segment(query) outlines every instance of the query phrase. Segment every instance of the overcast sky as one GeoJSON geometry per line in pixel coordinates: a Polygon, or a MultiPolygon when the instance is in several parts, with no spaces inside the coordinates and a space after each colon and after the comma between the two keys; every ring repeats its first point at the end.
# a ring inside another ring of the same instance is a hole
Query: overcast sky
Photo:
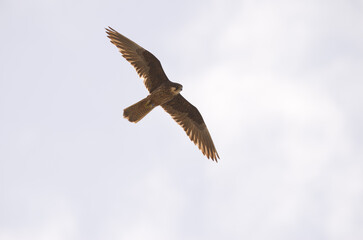
{"type": "Polygon", "coordinates": [[[195,240],[206,239],[251,240],[363,239],[363,1],[347,0],[267,1],[263,0],[219,1],[148,1],[0,0],[0,240],[93,240],[116,239],[195,240]],[[221,158],[219,164],[207,159],[189,139],[182,129],[159,107],[135,125],[122,118],[123,109],[145,97],[147,90],[132,67],[109,41],[103,29],[109,25],[154,54],[160,60],[169,79],[183,85],[183,96],[200,109],[221,158]]]}

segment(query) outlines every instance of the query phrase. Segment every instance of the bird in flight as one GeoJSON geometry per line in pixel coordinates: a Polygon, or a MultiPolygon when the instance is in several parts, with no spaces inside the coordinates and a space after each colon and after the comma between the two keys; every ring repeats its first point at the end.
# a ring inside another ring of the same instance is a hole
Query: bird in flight
{"type": "Polygon", "coordinates": [[[184,130],[189,137],[199,148],[205,156],[217,162],[219,157],[207,127],[199,111],[180,94],[182,90],[182,85],[170,81],[165,74],[160,62],[154,55],[131,40],[122,35],[110,27],[106,28],[107,36],[110,40],[118,49],[126,60],[131,63],[144,83],[150,94],[145,98],[125,109],[123,114],[125,118],[132,122],[136,123],[144,117],[157,106],[161,106],[184,130]]]}

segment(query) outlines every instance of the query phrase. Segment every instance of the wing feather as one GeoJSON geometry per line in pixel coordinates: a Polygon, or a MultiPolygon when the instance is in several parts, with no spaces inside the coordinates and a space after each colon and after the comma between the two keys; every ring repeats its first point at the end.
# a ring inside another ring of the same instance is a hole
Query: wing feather
{"type": "Polygon", "coordinates": [[[146,87],[150,93],[153,91],[165,81],[169,81],[166,75],[163,70],[160,62],[154,55],[137,44],[131,40],[122,35],[115,30],[110,27],[106,28],[107,36],[114,45],[118,48],[122,55],[126,60],[132,64],[138,74],[144,81],[146,87]]]}
{"type": "Polygon", "coordinates": [[[209,132],[203,119],[197,108],[191,104],[183,97],[179,94],[170,101],[162,105],[165,111],[169,113],[172,117],[184,130],[189,137],[198,147],[207,158],[211,158],[213,160],[218,161],[219,157],[209,132]]]}

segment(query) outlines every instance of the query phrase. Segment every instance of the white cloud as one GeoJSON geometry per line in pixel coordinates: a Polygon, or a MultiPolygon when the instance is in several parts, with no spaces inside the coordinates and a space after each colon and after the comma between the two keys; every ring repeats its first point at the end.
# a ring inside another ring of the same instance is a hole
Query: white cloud
{"type": "Polygon", "coordinates": [[[12,227],[0,229],[0,239],[5,240],[20,240],[24,239],[35,240],[44,240],[79,239],[79,225],[76,216],[74,215],[74,211],[68,202],[61,198],[50,198],[48,195],[43,198],[39,197],[35,202],[31,193],[31,197],[27,198],[27,203],[28,205],[26,210],[28,213],[24,212],[20,215],[26,215],[22,217],[27,219],[24,225],[24,219],[18,219],[20,225],[12,227]],[[28,214],[31,216],[26,216],[28,214]],[[20,223],[23,222],[23,225],[20,223]]]}
{"type": "Polygon", "coordinates": [[[252,238],[257,239],[296,239],[299,235],[304,239],[340,239],[348,235],[353,239],[359,239],[363,233],[357,226],[362,210],[356,203],[363,196],[362,178],[356,170],[363,168],[359,158],[363,152],[356,148],[350,132],[352,119],[348,112],[358,110],[357,104],[362,102],[360,95],[356,92],[357,80],[361,77],[362,47],[356,41],[363,33],[362,28],[358,28],[362,20],[353,6],[342,2],[335,2],[326,7],[322,2],[275,2],[271,3],[244,1],[224,23],[225,28],[217,28],[198,35],[199,24],[207,22],[219,8],[214,8],[187,27],[194,39],[185,42],[183,48],[192,50],[198,56],[189,60],[201,70],[190,80],[195,88],[188,93],[199,98],[198,104],[206,117],[208,126],[213,126],[212,131],[222,158],[219,167],[209,172],[209,178],[212,182],[208,188],[209,200],[206,211],[212,220],[208,222],[218,232],[207,236],[212,239],[224,237],[227,232],[230,239],[252,238]],[[355,186],[352,191],[342,188],[335,188],[337,184],[355,186]],[[201,61],[203,53],[211,58],[201,61]],[[206,36],[210,36],[206,44],[201,43],[206,36]],[[361,54],[352,54],[353,48],[361,54]],[[337,173],[342,178],[336,179],[337,173]]]}
{"type": "Polygon", "coordinates": [[[136,183],[129,183],[132,190],[128,192],[127,199],[119,203],[125,205],[124,208],[131,208],[126,211],[121,211],[119,216],[112,219],[106,228],[104,233],[108,239],[147,239],[175,239],[176,237],[178,220],[182,214],[182,212],[185,208],[185,201],[182,194],[173,184],[172,176],[168,173],[159,169],[150,169],[150,172],[136,183]]]}

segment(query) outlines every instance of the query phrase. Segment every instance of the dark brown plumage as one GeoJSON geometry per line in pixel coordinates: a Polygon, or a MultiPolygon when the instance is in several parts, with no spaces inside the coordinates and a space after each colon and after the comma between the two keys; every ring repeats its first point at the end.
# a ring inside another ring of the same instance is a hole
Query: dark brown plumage
{"type": "Polygon", "coordinates": [[[167,77],[163,70],[160,61],[154,55],[137,44],[119,33],[110,27],[105,31],[112,42],[119,50],[124,58],[132,64],[140,77],[144,80],[144,83],[150,94],[145,98],[124,110],[124,117],[130,121],[135,123],[139,121],[145,116],[154,108],[160,105],[165,111],[169,113],[176,122],[181,126],[192,141],[197,145],[204,155],[213,160],[217,161],[219,157],[211,137],[204,121],[197,108],[188,102],[180,93],[182,89],[182,85],[170,81],[167,77]]]}

